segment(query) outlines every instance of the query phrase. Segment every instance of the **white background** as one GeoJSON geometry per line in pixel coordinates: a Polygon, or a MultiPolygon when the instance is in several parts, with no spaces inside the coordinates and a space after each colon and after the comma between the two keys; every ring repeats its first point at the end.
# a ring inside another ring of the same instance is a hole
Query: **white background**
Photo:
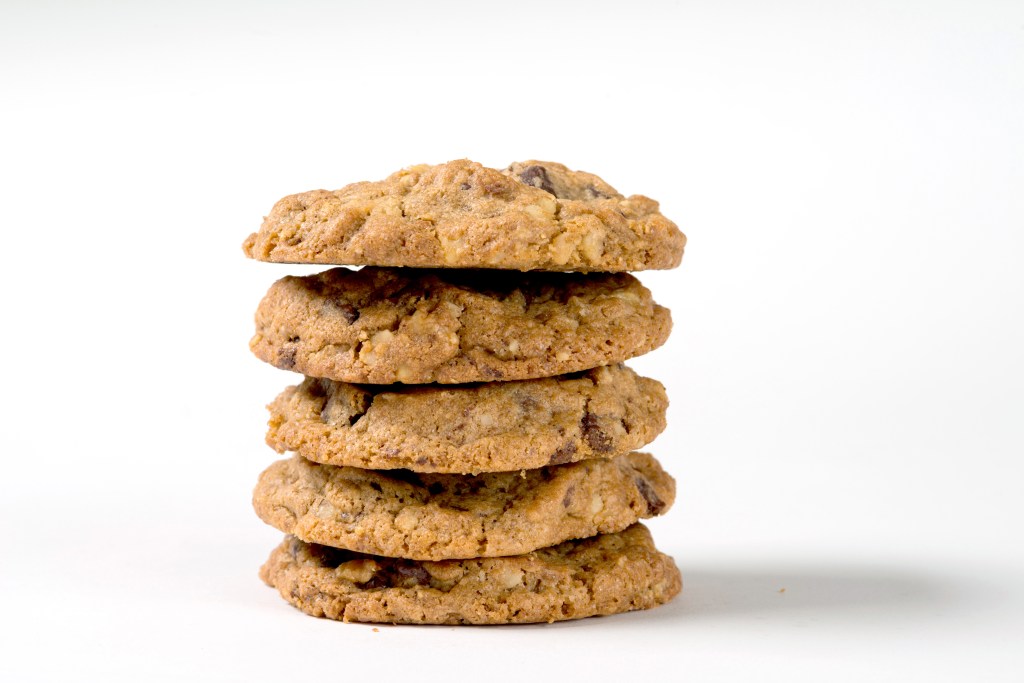
{"type": "Polygon", "coordinates": [[[0,680],[457,680],[542,680],[1019,681],[1024,674],[1024,544],[1022,540],[1024,284],[1024,5],[1018,2],[743,3],[739,2],[505,3],[27,2],[0,3],[0,183],[3,261],[2,407],[4,455],[0,491],[0,680]],[[247,262],[239,246],[277,199],[288,193],[384,177],[402,166],[463,157],[497,167],[525,158],[549,159],[597,173],[621,191],[655,197],[691,240],[681,269],[640,275],[675,318],[675,332],[666,346],[632,365],[667,384],[672,403],[669,429],[651,448],[680,482],[678,505],[649,527],[684,571],[684,595],[652,612],[549,626],[482,628],[360,626],[306,618],[257,581],[256,570],[281,536],[254,516],[248,499],[258,472],[276,457],[263,443],[266,402],[297,377],[257,362],[247,350],[255,305],[274,278],[308,269],[247,262]]]}

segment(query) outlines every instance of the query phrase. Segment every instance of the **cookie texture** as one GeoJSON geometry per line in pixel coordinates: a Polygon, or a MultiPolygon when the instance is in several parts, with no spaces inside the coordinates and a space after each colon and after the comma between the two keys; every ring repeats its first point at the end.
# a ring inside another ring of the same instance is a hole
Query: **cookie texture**
{"type": "Polygon", "coordinates": [[[259,231],[249,236],[242,246],[249,258],[273,262],[322,264],[613,272],[672,268],[680,263],[686,239],[675,224],[660,214],[658,202],[637,194],[626,198],[595,175],[571,170],[559,163],[532,161],[514,163],[502,172],[465,159],[438,165],[420,165],[404,169],[382,181],[354,183],[336,191],[317,190],[289,196],[275,204],[259,231]]]}
{"type": "Polygon", "coordinates": [[[520,273],[503,271],[418,270],[368,267],[355,272],[341,267],[306,277],[287,276],[274,284],[256,309],[256,333],[249,345],[256,356],[276,366],[315,377],[358,383],[455,383],[527,379],[559,375],[626,360],[660,346],[670,333],[671,321],[668,310],[654,303],[648,290],[629,274],[520,273]]]}
{"type": "Polygon", "coordinates": [[[298,456],[274,463],[261,474],[253,496],[254,509],[263,521],[304,541],[371,554],[420,560],[434,560],[517,555],[572,539],[621,530],[642,519],[661,514],[675,501],[675,482],[651,455],[631,452],[612,459],[597,459],[518,472],[490,473],[477,476],[442,474],[417,474],[404,470],[379,471],[314,464],[298,456]]]}
{"type": "Polygon", "coordinates": [[[525,555],[511,557],[425,562],[367,556],[303,542],[288,536],[262,568],[259,576],[288,602],[309,615],[353,622],[425,624],[499,624],[551,622],[651,608],[669,601],[682,589],[681,577],[671,557],[657,551],[646,527],[637,524],[622,532],[568,542],[525,555]]]}
{"type": "Polygon", "coordinates": [[[662,384],[640,376],[620,363],[560,377],[510,382],[457,385],[360,385],[310,378],[285,390],[268,406],[270,417],[266,442],[279,452],[293,451],[314,462],[374,469],[404,468],[420,472],[473,474],[527,469],[613,455],[637,449],[651,442],[664,428],[668,401],[662,384]]]}

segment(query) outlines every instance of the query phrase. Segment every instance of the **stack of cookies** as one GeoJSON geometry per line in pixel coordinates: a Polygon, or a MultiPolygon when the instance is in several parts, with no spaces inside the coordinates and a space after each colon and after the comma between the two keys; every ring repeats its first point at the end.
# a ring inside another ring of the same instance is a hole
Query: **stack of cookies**
{"type": "Polygon", "coordinates": [[[270,262],[346,265],[306,277],[285,277],[274,284],[258,307],[251,349],[261,360],[306,376],[271,402],[267,442],[280,453],[294,453],[264,470],[254,493],[254,508],[263,520],[288,535],[260,571],[263,580],[304,613],[353,622],[484,624],[547,622],[649,608],[670,600],[682,587],[673,559],[657,551],[640,519],[662,514],[674,503],[675,482],[652,456],[637,451],[664,430],[667,399],[661,383],[639,376],[621,363],[662,345],[671,330],[670,315],[628,271],[675,267],[681,259],[686,237],[644,196],[625,197],[596,176],[546,162],[519,162],[501,171],[462,160],[402,170],[382,181],[356,183],[337,191],[314,191],[283,198],[243,247],[248,257],[270,262]]]}

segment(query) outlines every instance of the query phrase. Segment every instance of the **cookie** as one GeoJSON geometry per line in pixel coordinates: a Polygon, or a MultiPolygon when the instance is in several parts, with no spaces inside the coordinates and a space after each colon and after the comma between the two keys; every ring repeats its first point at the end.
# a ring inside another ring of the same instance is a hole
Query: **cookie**
{"type": "Polygon", "coordinates": [[[671,557],[656,550],[648,530],[639,523],[624,531],[568,542],[521,556],[425,562],[375,557],[309,544],[288,536],[260,570],[260,577],[291,604],[309,615],[353,622],[428,624],[501,624],[551,622],[651,608],[669,601],[682,589],[681,577],[671,557]]]}
{"type": "Polygon", "coordinates": [[[404,468],[420,472],[473,474],[534,468],[629,452],[650,443],[664,428],[668,401],[662,384],[640,376],[620,363],[560,377],[510,382],[457,385],[360,385],[310,378],[285,390],[268,407],[270,415],[267,443],[279,452],[292,451],[315,462],[372,469],[404,468]]]}
{"type": "Polygon", "coordinates": [[[306,277],[288,276],[273,284],[256,312],[256,333],[249,346],[261,360],[310,376],[359,383],[456,383],[537,378],[565,374],[622,361],[659,347],[669,335],[671,320],[668,310],[654,303],[648,290],[629,274],[520,273],[505,271],[420,270],[366,267],[358,271],[337,268],[306,277]]]}
{"type": "Polygon", "coordinates": [[[680,263],[686,240],[675,224],[660,214],[658,203],[641,195],[625,197],[593,174],[573,171],[558,163],[531,161],[515,163],[501,172],[464,159],[434,166],[420,165],[401,170],[382,181],[354,183],[336,191],[317,190],[285,197],[275,205],[257,233],[251,234],[242,246],[247,256],[258,260],[289,263],[606,272],[673,268],[680,263]]]}
{"type": "Polygon", "coordinates": [[[621,530],[641,519],[661,514],[675,501],[675,482],[651,455],[631,452],[612,459],[598,459],[517,472],[489,473],[476,476],[444,474],[416,474],[407,470],[378,471],[316,464],[297,456],[274,463],[261,474],[253,496],[254,509],[263,521],[304,541],[376,555],[422,560],[434,560],[517,555],[572,539],[621,530]]]}

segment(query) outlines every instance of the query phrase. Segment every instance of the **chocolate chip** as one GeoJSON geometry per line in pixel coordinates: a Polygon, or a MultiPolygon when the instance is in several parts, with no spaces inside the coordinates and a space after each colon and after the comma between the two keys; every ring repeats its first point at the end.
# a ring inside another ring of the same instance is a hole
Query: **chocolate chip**
{"type": "Polygon", "coordinates": [[[282,369],[288,370],[293,369],[296,363],[296,358],[297,348],[292,345],[279,348],[277,359],[276,366],[282,369]]]}
{"type": "Polygon", "coordinates": [[[555,196],[555,191],[549,179],[544,167],[538,165],[534,165],[525,168],[520,172],[519,177],[525,184],[541,189],[555,196]]]}
{"type": "Polygon", "coordinates": [[[499,379],[503,377],[503,373],[498,369],[487,366],[479,366],[479,370],[485,375],[491,378],[495,379],[499,379]]]}
{"type": "Polygon", "coordinates": [[[507,197],[511,195],[512,191],[511,183],[503,179],[494,179],[485,181],[481,185],[481,189],[485,193],[497,197],[507,197]]]}
{"type": "Polygon", "coordinates": [[[331,300],[335,309],[339,312],[349,325],[353,324],[360,316],[359,310],[350,303],[346,301],[331,300]]]}
{"type": "Polygon", "coordinates": [[[461,183],[460,188],[462,190],[469,190],[471,187],[471,185],[467,183],[461,183]]]}
{"type": "Polygon", "coordinates": [[[368,589],[385,588],[390,587],[389,578],[389,574],[383,571],[378,571],[371,579],[362,585],[362,589],[368,589]]]}
{"type": "Polygon", "coordinates": [[[519,404],[523,411],[527,412],[531,412],[539,408],[540,406],[539,402],[530,396],[521,396],[519,399],[519,404]]]}
{"type": "Polygon", "coordinates": [[[611,196],[603,192],[592,186],[588,186],[584,189],[590,198],[608,198],[611,196]]]}
{"type": "Polygon", "coordinates": [[[293,560],[298,560],[298,554],[303,544],[297,538],[293,537],[289,537],[288,551],[293,560]]]}
{"type": "Polygon", "coordinates": [[[577,446],[575,441],[568,441],[553,453],[549,461],[549,465],[557,465],[567,463],[571,461],[573,456],[577,451],[577,446]]]}
{"type": "Polygon", "coordinates": [[[571,504],[575,486],[569,486],[564,496],[562,503],[563,507],[569,508],[571,504]]]}
{"type": "Polygon", "coordinates": [[[612,443],[611,439],[605,432],[600,429],[598,419],[592,414],[587,411],[581,421],[581,428],[583,435],[591,449],[595,452],[601,453],[605,453],[612,450],[612,443]]]}
{"type": "Polygon", "coordinates": [[[659,497],[649,482],[643,478],[636,478],[634,481],[639,492],[647,502],[648,514],[653,515],[659,515],[665,510],[666,504],[659,497]]]}
{"type": "Polygon", "coordinates": [[[378,570],[374,576],[362,586],[367,589],[396,587],[394,586],[407,587],[414,585],[429,585],[430,575],[423,567],[416,563],[409,561],[396,560],[392,563],[378,570]]]}

